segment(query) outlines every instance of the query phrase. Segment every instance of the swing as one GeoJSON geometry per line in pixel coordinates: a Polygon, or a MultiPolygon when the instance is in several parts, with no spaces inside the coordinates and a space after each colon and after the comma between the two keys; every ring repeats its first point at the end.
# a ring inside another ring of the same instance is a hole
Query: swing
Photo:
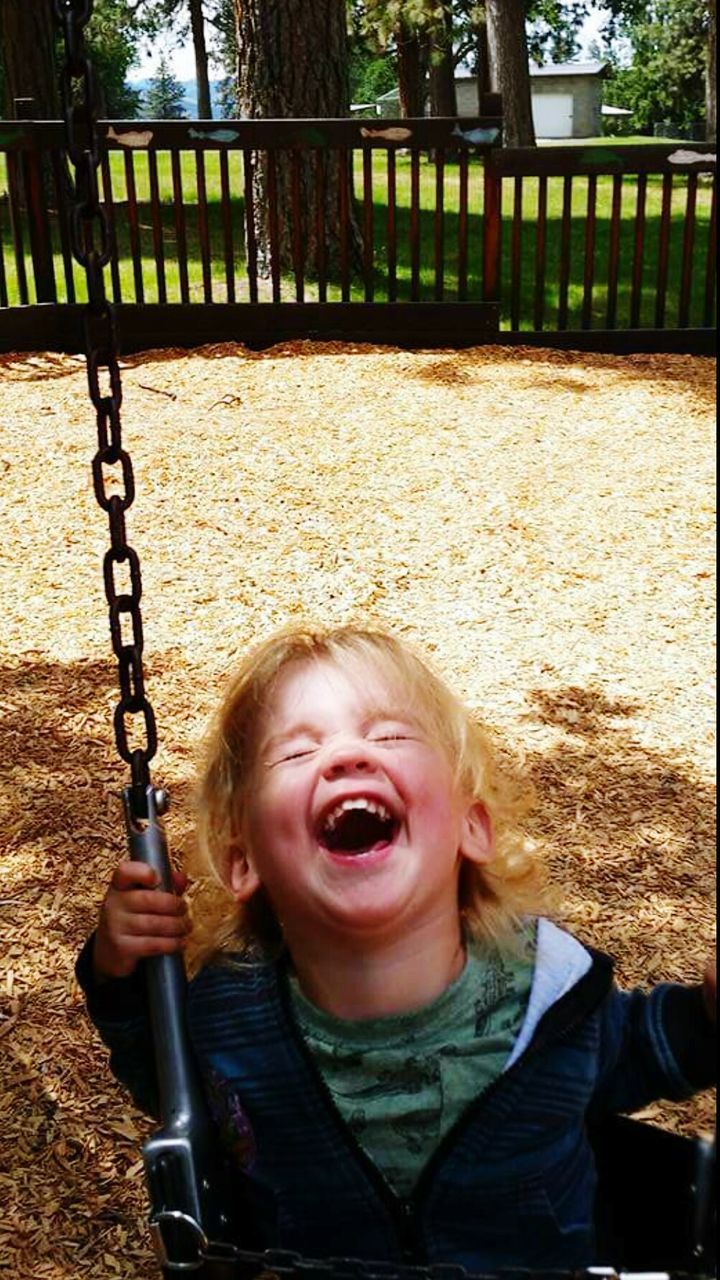
{"type": "MultiPolygon", "coordinates": [[[[103,564],[113,649],[118,661],[120,696],[114,715],[116,746],[131,772],[123,801],[130,856],[154,867],[164,889],[171,890],[170,866],[162,821],[168,799],[152,783],[149,766],[157,747],[155,716],[145,693],[142,661],[141,576],[139,558],[126,539],[125,513],[134,499],[132,463],[122,444],[120,412],[122,393],[112,306],[105,294],[103,272],[111,257],[105,212],[99,198],[97,174],[101,161],[93,71],[84,51],[84,30],[92,14],[93,0],[52,0],[54,14],[64,34],[65,60],[61,83],[66,131],[66,152],[74,167],[72,233],[73,254],[86,272],[88,299],[84,320],[89,394],[97,413],[98,449],[93,462],[94,489],[99,505],[108,513],[111,544],[103,564]],[[127,719],[141,717],[145,745],[130,747],[127,719]],[[120,468],[123,492],[106,496],[106,469],[120,468]],[[129,589],[119,590],[116,579],[122,568],[129,578],[129,589]]],[[[161,1105],[162,1127],[142,1148],[150,1205],[150,1229],[163,1275],[170,1277],[187,1271],[211,1280],[296,1277],[308,1280],[415,1280],[419,1277],[460,1280],[469,1274],[457,1265],[410,1266],[345,1259],[310,1260],[286,1251],[266,1250],[254,1239],[252,1203],[242,1209],[242,1174],[226,1168],[215,1147],[203,1092],[195,1069],[183,1019],[185,975],[179,954],[155,957],[145,963],[161,1105]],[[222,1189],[233,1185],[233,1208],[222,1189]]],[[[598,1167],[599,1187],[596,1209],[599,1261],[606,1264],[584,1274],[611,1276],[621,1269],[709,1274],[714,1266],[714,1143],[684,1138],[620,1116],[589,1129],[598,1167]]]]}

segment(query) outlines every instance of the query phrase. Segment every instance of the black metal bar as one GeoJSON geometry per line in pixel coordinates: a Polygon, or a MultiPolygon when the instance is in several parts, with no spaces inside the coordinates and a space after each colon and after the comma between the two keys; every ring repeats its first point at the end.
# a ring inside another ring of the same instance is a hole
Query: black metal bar
{"type": "Polygon", "coordinates": [[[647,173],[642,173],[638,176],[634,233],[634,247],[632,269],[630,307],[630,328],[638,328],[640,323],[642,295],[642,283],[644,260],[646,211],[647,173]]]}
{"type": "Polygon", "coordinates": [[[519,175],[514,178],[514,192],[511,240],[511,329],[515,331],[519,330],[522,271],[522,215],[523,177],[519,175]]]}
{"type": "Polygon", "coordinates": [[[658,271],[656,289],[655,327],[660,329],[664,328],[666,307],[671,221],[673,178],[672,174],[666,174],[663,178],[662,198],[658,253],[658,271]]]}
{"type": "Polygon", "coordinates": [[[583,287],[582,315],[581,324],[583,329],[589,329],[592,325],[592,301],[594,278],[596,226],[597,192],[597,174],[591,174],[588,178],[586,219],[585,228],[584,274],[583,287]]]}
{"type": "Polygon", "coordinates": [[[130,237],[130,246],[133,270],[135,293],[135,301],[141,304],[144,300],[144,289],[142,265],[142,258],[134,166],[134,157],[132,151],[126,150],[124,154],[124,162],[128,211],[128,222],[130,237]]]}
{"type": "Polygon", "coordinates": [[[28,286],[23,244],[22,229],[21,201],[19,197],[19,177],[17,159],[16,154],[8,152],[6,159],[7,163],[9,204],[11,233],[14,253],[18,292],[21,304],[27,305],[29,301],[28,286]]]}
{"type": "Polygon", "coordinates": [[[203,299],[205,303],[213,303],[212,289],[211,252],[208,213],[207,190],[205,163],[205,153],[198,147],[195,151],[197,189],[197,213],[203,284],[203,299]]]}
{"type": "Polygon", "coordinates": [[[614,175],[613,179],[608,266],[607,301],[607,311],[606,324],[608,329],[612,330],[616,327],[617,311],[620,236],[621,220],[622,194],[622,175],[614,175]]]}
{"type": "Polygon", "coordinates": [[[165,261],[157,162],[157,153],[153,150],[149,150],[147,154],[149,174],[150,199],[156,278],[158,294],[158,302],[162,304],[167,301],[167,295],[165,273],[165,261]]]}
{"type": "Polygon", "coordinates": [[[710,328],[713,323],[715,297],[717,288],[716,265],[717,251],[716,247],[717,227],[716,200],[716,181],[713,177],[710,215],[708,225],[708,234],[703,315],[703,325],[710,328]]]}
{"type": "Polygon", "coordinates": [[[73,266],[73,258],[70,238],[68,196],[66,189],[67,177],[62,167],[59,152],[51,151],[51,159],[56,197],[58,224],[63,269],[67,299],[68,303],[74,303],[76,299],[73,266]]]}
{"type": "Polygon", "coordinates": [[[538,209],[536,229],[535,282],[535,292],[533,316],[533,322],[535,330],[542,330],[544,321],[546,280],[546,240],[547,218],[547,175],[541,175],[538,180],[538,209]]]}
{"type": "Polygon", "coordinates": [[[273,302],[279,302],[281,298],[280,241],[278,197],[277,169],[274,152],[270,151],[267,155],[267,168],[268,222],[271,261],[270,265],[272,284],[272,294],[273,302]]]}
{"type": "Polygon", "coordinates": [[[397,298],[397,187],[396,156],[394,150],[388,149],[387,156],[387,181],[388,199],[387,232],[388,241],[387,250],[387,270],[388,274],[387,287],[388,301],[394,302],[397,298]]]}
{"type": "Polygon", "coordinates": [[[696,209],[698,180],[697,174],[689,173],[688,179],[685,215],[683,229],[683,241],[681,281],[678,316],[678,324],[681,329],[689,326],[691,299],[692,294],[693,256],[695,237],[696,209]]]}
{"type": "Polygon", "coordinates": [[[249,149],[242,152],[243,160],[244,198],[245,207],[246,269],[248,281],[250,301],[255,304],[258,300],[258,265],[253,186],[254,163],[253,154],[249,149]]]}
{"type": "Polygon", "coordinates": [[[182,174],[180,153],[174,149],[171,153],[171,165],[173,189],[173,211],[176,240],[181,302],[186,303],[190,301],[187,249],[187,241],[182,174]]]}
{"type": "Polygon", "coordinates": [[[223,232],[223,243],[227,300],[232,303],[236,301],[235,288],[234,251],[232,217],[232,206],[230,188],[228,152],[223,150],[219,154],[221,185],[221,208],[223,232]]]}
{"type": "Polygon", "coordinates": [[[370,304],[374,299],[374,217],[373,194],[373,175],[372,152],[370,148],[365,148],[362,153],[363,173],[363,256],[364,291],[365,302],[370,304]]]}
{"type": "Polygon", "coordinates": [[[468,294],[468,254],[469,232],[469,184],[468,157],[466,151],[461,151],[458,160],[459,196],[458,215],[458,301],[466,301],[468,294]]]}
{"type": "Polygon", "coordinates": [[[411,153],[411,183],[410,228],[411,272],[411,298],[413,302],[419,300],[420,294],[420,154],[414,149],[411,153]]]}
{"type": "Polygon", "coordinates": [[[338,166],[338,201],[340,248],[340,269],[341,297],[343,303],[348,303],[350,299],[350,256],[349,245],[352,172],[351,173],[352,153],[344,149],[339,153],[338,166]]]}
{"type": "Polygon", "coordinates": [[[572,177],[566,174],[563,178],[563,196],[561,222],[560,265],[558,308],[558,330],[565,330],[568,326],[568,302],[570,271],[571,240],[572,204],[572,177]]]}
{"type": "Polygon", "coordinates": [[[445,154],[443,148],[437,148],[434,155],[435,171],[434,245],[434,301],[439,302],[443,301],[444,295],[444,220],[445,168],[445,154]]]}
{"type": "Polygon", "coordinates": [[[318,149],[313,152],[315,179],[315,216],[316,262],[318,297],[319,302],[325,302],[327,298],[326,251],[326,205],[327,201],[326,180],[326,162],[325,153],[318,149]]]}
{"type": "Polygon", "coordinates": [[[113,299],[115,303],[122,301],[122,294],[119,267],[119,257],[111,173],[107,150],[102,154],[101,165],[104,204],[108,225],[110,251],[111,255],[109,264],[111,276],[113,299]]]}

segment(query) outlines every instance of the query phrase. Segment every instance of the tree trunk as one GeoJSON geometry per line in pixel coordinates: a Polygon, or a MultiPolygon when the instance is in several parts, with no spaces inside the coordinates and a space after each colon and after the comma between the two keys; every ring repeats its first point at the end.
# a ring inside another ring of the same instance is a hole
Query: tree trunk
{"type": "Polygon", "coordinates": [[[198,111],[198,117],[202,119],[211,119],[212,115],[208,68],[208,59],[206,45],[202,0],[189,0],[191,27],[195,59],[198,111]]]}
{"type": "MultiPolygon", "coordinates": [[[[253,119],[272,118],[335,118],[349,116],[349,87],[345,0],[234,0],[238,46],[238,100],[240,115],[253,119]]],[[[300,172],[294,175],[290,152],[275,152],[279,231],[279,270],[297,267],[298,244],[302,247],[303,269],[312,276],[317,259],[317,184],[311,155],[301,154],[300,172]]],[[[260,275],[271,275],[270,209],[268,196],[269,168],[267,154],[257,153],[253,174],[254,213],[260,275]]],[[[340,168],[327,151],[324,180],[325,265],[331,273],[336,269],[339,249],[338,224],[340,168]]]]}
{"type": "Polygon", "coordinates": [[[403,22],[395,31],[400,112],[403,118],[423,117],[425,109],[425,85],[426,51],[425,41],[418,31],[403,22]]]}
{"type": "Polygon", "coordinates": [[[52,6],[48,3],[30,3],[26,0],[0,0],[0,46],[3,52],[5,93],[4,112],[6,118],[15,118],[14,103],[16,98],[30,98],[34,100],[33,114],[35,118],[56,119],[60,113],[53,52],[53,37],[52,6]]]}
{"type": "Polygon", "coordinates": [[[715,143],[716,139],[716,106],[717,92],[716,69],[716,43],[717,39],[716,20],[716,0],[709,0],[708,15],[708,46],[706,76],[706,141],[715,143]]]}
{"type": "Polygon", "coordinates": [[[455,81],[455,66],[452,43],[452,14],[449,0],[444,0],[441,21],[433,33],[432,47],[429,72],[431,111],[432,116],[449,117],[457,117],[457,95],[455,81]]]}
{"type": "Polygon", "coordinates": [[[492,84],[492,89],[502,95],[505,145],[512,147],[536,146],[532,116],[528,50],[526,32],[526,11],[525,0],[486,0],[486,10],[492,84]]]}

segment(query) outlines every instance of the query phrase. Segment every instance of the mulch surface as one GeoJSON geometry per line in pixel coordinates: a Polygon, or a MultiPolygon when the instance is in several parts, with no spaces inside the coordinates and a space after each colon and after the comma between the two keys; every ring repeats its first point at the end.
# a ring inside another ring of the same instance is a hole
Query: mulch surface
{"type": "MultiPolygon", "coordinates": [[[[180,858],[192,852],[190,795],[197,744],[227,673],[249,643],[293,619],[382,622],[420,645],[472,706],[521,754],[539,795],[530,835],[543,843],[565,919],[582,938],[616,955],[620,982],[697,981],[713,942],[714,362],[685,356],[609,356],[488,348],[411,353],[387,348],[296,342],[256,354],[234,345],[146,354],[124,362],[124,437],[134,462],[138,497],[128,516],[129,535],[143,562],[147,683],[162,737],[154,777],[172,792],[171,843],[180,858]]],[[[82,362],[70,356],[0,356],[0,431],[2,600],[0,698],[2,756],[0,1026],[0,1267],[29,1280],[156,1276],[147,1236],[139,1142],[150,1129],[115,1086],[73,980],[73,962],[124,842],[117,794],[126,777],[114,754],[111,722],[117,695],[101,576],[108,522],[94,502],[89,465],[96,435],[82,362]]],[[[683,1131],[709,1130],[712,1098],[647,1109],[647,1117],[683,1131]]]]}

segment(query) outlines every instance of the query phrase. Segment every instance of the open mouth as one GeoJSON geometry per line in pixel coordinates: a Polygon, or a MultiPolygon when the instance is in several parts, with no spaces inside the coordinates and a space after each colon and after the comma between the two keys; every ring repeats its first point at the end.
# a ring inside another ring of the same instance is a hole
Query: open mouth
{"type": "Polygon", "coordinates": [[[377,801],[359,797],[342,801],[326,813],[322,819],[318,833],[319,842],[331,852],[346,856],[355,856],[385,847],[393,841],[399,829],[399,822],[386,806],[377,801]]]}

